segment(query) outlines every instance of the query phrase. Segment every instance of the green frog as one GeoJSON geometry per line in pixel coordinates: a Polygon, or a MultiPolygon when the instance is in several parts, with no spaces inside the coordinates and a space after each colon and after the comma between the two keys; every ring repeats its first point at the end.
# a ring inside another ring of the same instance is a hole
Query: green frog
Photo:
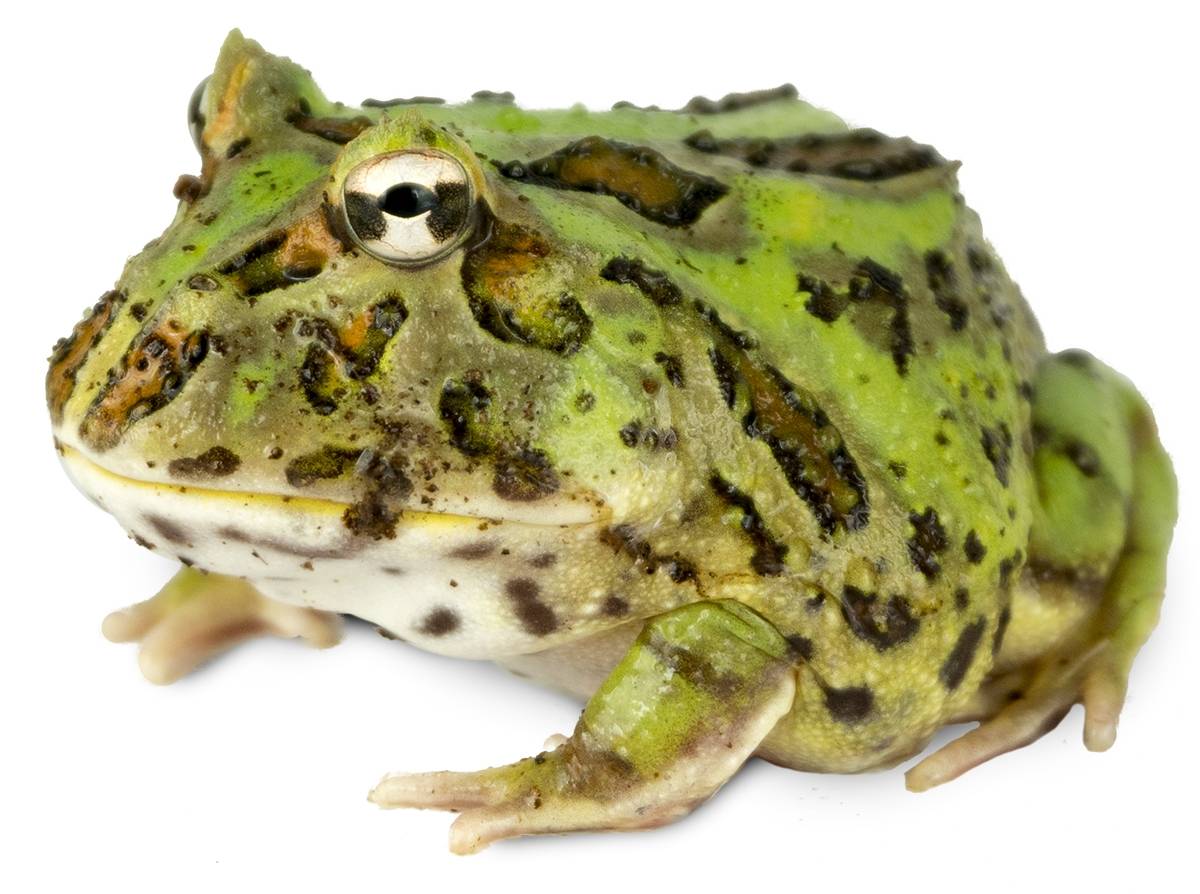
{"type": "Polygon", "coordinates": [[[1084,744],[1096,751],[1112,745],[1132,662],[1157,620],[1176,505],[1174,476],[1147,406],[1129,382],[1083,351],[1048,354],[1033,315],[957,191],[956,164],[916,141],[853,128],[783,88],[660,108],[530,111],[493,92],[453,106],[425,96],[346,105],[326,99],[305,70],[233,32],[188,109],[201,170],[176,182],[177,215],[54,350],[45,384],[57,450],[70,477],[142,546],[182,563],[160,594],[105,619],[109,639],[140,642],[143,674],[165,684],[243,638],[270,633],[332,646],[342,614],[372,621],[386,636],[447,655],[486,659],[587,700],[575,730],[532,757],[482,771],[387,775],[370,796],[377,804],[457,810],[450,846],[465,854],[512,835],[657,826],[691,812],[754,755],[797,770],[847,773],[892,766],[918,753],[942,725],[976,719],[980,725],[907,770],[907,787],[923,791],[1048,732],[1076,701],[1085,705],[1084,744]]]}

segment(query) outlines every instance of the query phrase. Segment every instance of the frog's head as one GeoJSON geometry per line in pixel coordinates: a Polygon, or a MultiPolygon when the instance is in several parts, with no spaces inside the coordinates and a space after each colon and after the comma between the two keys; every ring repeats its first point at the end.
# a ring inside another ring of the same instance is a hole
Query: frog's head
{"type": "Polygon", "coordinates": [[[656,309],[628,283],[653,288],[644,275],[603,269],[613,254],[590,245],[585,233],[605,231],[605,218],[593,218],[573,237],[519,192],[520,177],[489,161],[503,151],[521,157],[531,148],[512,134],[528,128],[528,112],[482,100],[455,108],[425,104],[349,109],[324,97],[304,70],[234,33],[225,44],[214,72],[193,98],[189,118],[202,159],[201,176],[180,178],[178,212],[166,232],[129,261],[119,282],[55,349],[46,385],[55,433],[69,464],[160,490],[298,499],[343,507],[348,536],[390,537],[405,510],[562,524],[593,521],[670,496],[671,440],[664,354],[656,309]]]}

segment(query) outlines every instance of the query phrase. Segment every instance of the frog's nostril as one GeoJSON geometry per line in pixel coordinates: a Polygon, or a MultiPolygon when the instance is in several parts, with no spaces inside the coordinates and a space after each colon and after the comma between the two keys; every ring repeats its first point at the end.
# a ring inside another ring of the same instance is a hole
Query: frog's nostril
{"type": "Polygon", "coordinates": [[[317,262],[311,263],[302,263],[284,267],[281,271],[284,279],[290,283],[302,282],[313,278],[320,274],[323,269],[323,265],[317,262]]]}

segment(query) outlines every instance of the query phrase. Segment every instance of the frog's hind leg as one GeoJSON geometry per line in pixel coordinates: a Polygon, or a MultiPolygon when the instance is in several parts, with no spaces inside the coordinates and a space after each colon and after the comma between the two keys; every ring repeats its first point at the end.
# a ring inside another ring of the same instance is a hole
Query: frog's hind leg
{"type": "Polygon", "coordinates": [[[985,718],[979,727],[917,764],[906,776],[908,787],[917,792],[942,783],[991,758],[1029,743],[1053,729],[1076,701],[1085,707],[1084,741],[1089,750],[1102,751],[1113,745],[1132,663],[1157,622],[1165,588],[1166,559],[1176,514],[1176,486],[1171,464],[1158,439],[1150,410],[1129,382],[1085,354],[1071,352],[1045,360],[1035,386],[1035,463],[1040,501],[1031,535],[1027,593],[1019,589],[1014,599],[1010,632],[997,658],[998,675],[982,689],[967,714],[985,718]]]}
{"type": "Polygon", "coordinates": [[[185,566],[151,599],[107,615],[102,625],[102,633],[112,642],[140,642],[139,665],[146,679],[159,684],[174,682],[211,657],[246,639],[267,634],[288,638],[299,637],[319,648],[335,645],[340,639],[340,618],[335,614],[281,603],[262,596],[246,580],[202,572],[185,566]]]}
{"type": "Polygon", "coordinates": [[[385,807],[427,807],[464,811],[452,826],[451,849],[458,853],[473,853],[499,838],[587,829],[632,829],[659,826],[691,812],[731,777],[792,705],[796,678],[786,642],[764,619],[737,603],[707,602],[685,606],[651,620],[587,705],[572,736],[549,751],[504,767],[465,773],[447,772],[388,776],[371,792],[371,800],[385,807]]]}

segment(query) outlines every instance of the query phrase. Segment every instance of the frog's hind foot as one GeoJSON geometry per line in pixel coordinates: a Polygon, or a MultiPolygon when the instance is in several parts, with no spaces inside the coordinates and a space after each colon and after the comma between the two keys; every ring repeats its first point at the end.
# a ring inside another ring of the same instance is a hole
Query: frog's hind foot
{"type": "Polygon", "coordinates": [[[904,778],[909,791],[921,792],[950,781],[988,760],[1030,744],[1055,729],[1079,698],[1095,667],[1103,665],[1108,643],[1098,643],[1084,653],[1072,658],[1064,654],[1047,658],[1033,674],[1011,673],[985,685],[978,696],[976,704],[954,720],[963,721],[984,718],[978,727],[946,745],[907,771],[904,778]]]}
{"type": "Polygon", "coordinates": [[[419,807],[463,811],[451,830],[451,851],[462,854],[476,852],[496,840],[513,836],[591,829],[633,829],[659,826],[685,815],[713,794],[749,757],[792,704],[796,681],[785,641],[767,622],[742,606],[729,603],[695,603],[650,621],[636,642],[590,700],[571,738],[548,743],[554,749],[510,765],[471,773],[449,772],[387,776],[370,795],[372,801],[384,807],[419,807]]]}
{"type": "Polygon", "coordinates": [[[1073,554],[1087,555],[1105,544],[1105,531],[1120,538],[1112,546],[1113,561],[1094,615],[1081,630],[1046,655],[986,682],[961,719],[983,719],[980,726],[920,762],[905,775],[908,789],[919,792],[948,781],[991,758],[1028,744],[1052,730],[1077,701],[1085,706],[1084,743],[1090,751],[1104,751],[1113,745],[1132,663],[1157,622],[1165,590],[1166,560],[1176,514],[1176,485],[1170,461],[1159,442],[1150,411],[1131,385],[1091,359],[1062,354],[1045,364],[1035,388],[1044,440],[1038,454],[1041,483],[1058,497],[1043,508],[1042,526],[1031,533],[1031,553],[1036,546],[1039,560],[1069,564],[1073,554]],[[1062,461],[1058,445],[1068,444],[1077,455],[1089,440],[1096,455],[1085,464],[1062,461]]]}
{"type": "Polygon", "coordinates": [[[245,580],[183,568],[151,599],[109,614],[102,623],[102,633],[112,642],[140,642],[139,663],[143,675],[153,683],[164,684],[176,681],[210,658],[240,642],[258,636],[298,637],[321,649],[337,644],[341,635],[339,615],[285,604],[263,597],[245,580]]]}

